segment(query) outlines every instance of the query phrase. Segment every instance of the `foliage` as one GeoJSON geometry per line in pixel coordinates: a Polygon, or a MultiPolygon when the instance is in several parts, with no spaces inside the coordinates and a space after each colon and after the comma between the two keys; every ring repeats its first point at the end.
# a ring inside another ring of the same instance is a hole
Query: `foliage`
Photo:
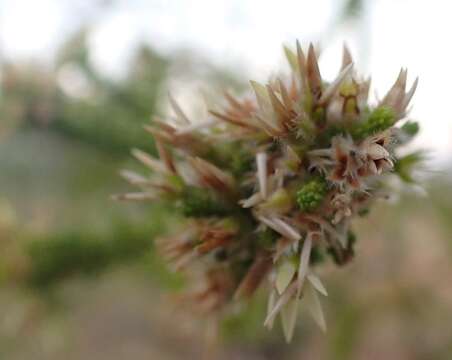
{"type": "Polygon", "coordinates": [[[94,275],[99,274],[116,265],[143,260],[153,249],[154,236],[163,230],[161,223],[153,222],[139,226],[121,221],[114,223],[110,232],[106,234],[98,234],[80,230],[67,230],[31,239],[27,245],[27,252],[29,259],[29,271],[27,278],[30,285],[40,288],[47,288],[75,275],[94,275]]]}

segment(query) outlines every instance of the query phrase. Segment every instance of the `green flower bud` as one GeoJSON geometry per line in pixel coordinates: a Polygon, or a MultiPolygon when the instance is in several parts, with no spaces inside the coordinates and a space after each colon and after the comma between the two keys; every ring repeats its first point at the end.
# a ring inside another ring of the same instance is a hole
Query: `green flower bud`
{"type": "Polygon", "coordinates": [[[312,211],[320,205],[324,198],[327,192],[327,185],[325,180],[321,178],[316,178],[303,185],[301,189],[296,193],[297,202],[302,211],[312,211]]]}
{"type": "Polygon", "coordinates": [[[357,139],[362,139],[372,135],[383,131],[389,128],[394,125],[395,121],[395,115],[393,110],[387,107],[379,107],[372,111],[364,122],[358,125],[352,132],[353,137],[357,139]]]}

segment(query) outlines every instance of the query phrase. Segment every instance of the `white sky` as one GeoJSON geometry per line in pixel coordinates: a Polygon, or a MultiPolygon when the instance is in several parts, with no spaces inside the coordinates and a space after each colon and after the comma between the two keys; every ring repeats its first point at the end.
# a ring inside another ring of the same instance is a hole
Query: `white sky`
{"type": "Polygon", "coordinates": [[[193,49],[215,63],[238,67],[245,76],[262,81],[269,75],[281,69],[284,63],[281,47],[281,43],[292,44],[298,38],[305,44],[309,41],[322,42],[325,47],[321,62],[323,74],[331,79],[339,65],[343,40],[349,43],[357,61],[357,66],[367,74],[372,74],[373,86],[381,96],[394,80],[401,66],[408,67],[410,82],[419,75],[420,84],[414,99],[412,117],[420,121],[422,128],[417,144],[433,150],[433,158],[449,161],[452,153],[452,113],[446,108],[452,79],[452,48],[449,38],[452,33],[452,2],[444,0],[370,0],[366,14],[356,28],[331,30],[340,1],[336,0],[280,0],[276,1],[254,0],[116,0],[109,8],[102,8],[102,1],[40,0],[0,0],[0,55],[9,58],[28,57],[51,58],[52,53],[70,32],[86,22],[95,24],[91,43],[94,63],[106,73],[119,74],[133,46],[143,39],[164,53],[183,47],[193,49]]]}

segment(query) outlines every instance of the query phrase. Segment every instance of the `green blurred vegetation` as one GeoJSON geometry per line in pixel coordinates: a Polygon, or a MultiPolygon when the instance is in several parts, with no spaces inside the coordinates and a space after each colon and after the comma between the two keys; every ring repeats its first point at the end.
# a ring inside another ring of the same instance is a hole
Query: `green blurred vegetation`
{"type": "Polygon", "coordinates": [[[26,247],[27,253],[30,258],[30,268],[27,280],[31,285],[42,288],[59,282],[73,274],[82,274],[91,275],[96,274],[114,265],[125,263],[139,259],[143,259],[153,250],[152,241],[155,235],[162,231],[158,222],[150,222],[146,224],[133,224],[118,220],[113,220],[111,233],[100,237],[96,232],[90,233],[82,230],[66,231],[59,233],[44,235],[31,241],[26,247]]]}
{"type": "MultiPolygon", "coordinates": [[[[92,65],[88,44],[90,31],[83,28],[62,45],[51,65],[30,61],[1,63],[0,120],[0,244],[0,307],[9,294],[14,294],[16,300],[27,304],[25,312],[34,311],[35,307],[46,313],[43,324],[58,314],[61,307],[55,300],[65,296],[62,292],[67,285],[84,279],[94,283],[120,269],[125,269],[138,278],[146,276],[148,287],[163,289],[180,289],[183,279],[168,271],[164,262],[154,248],[154,239],[169,227],[177,225],[177,216],[165,208],[144,204],[120,204],[111,200],[111,194],[127,191],[127,185],[118,175],[119,169],[139,167],[130,155],[130,149],[136,147],[155,154],[152,138],[141,128],[156,115],[168,113],[163,107],[168,90],[168,82],[175,79],[188,88],[201,81],[214,88],[241,88],[242,82],[227,69],[219,68],[185,51],[166,56],[159,54],[148,45],[139,45],[133,54],[124,73],[116,78],[111,78],[92,65]]],[[[6,349],[19,348],[14,336],[4,336],[3,320],[6,314],[0,313],[0,358],[11,355],[6,349]]]]}
{"type": "Polygon", "coordinates": [[[155,151],[151,137],[143,131],[142,126],[161,113],[159,105],[168,93],[167,84],[170,74],[172,79],[183,76],[183,82],[206,81],[213,88],[241,88],[244,83],[227,69],[218,68],[201,59],[195,57],[190,53],[182,51],[169,57],[161,55],[145,44],[138,46],[129,62],[127,70],[119,79],[111,79],[92,65],[88,44],[89,30],[83,29],[77,32],[62,45],[55,58],[52,66],[33,62],[1,64],[2,80],[2,88],[0,114],[3,132],[12,127],[46,127],[64,136],[69,137],[120,156],[127,154],[133,146],[151,152],[155,151]],[[177,74],[183,70],[183,74],[177,74]]]}
{"type": "MultiPolygon", "coordinates": [[[[134,204],[125,205],[110,201],[110,194],[126,191],[127,185],[117,176],[120,168],[137,166],[129,155],[130,149],[136,147],[155,154],[152,138],[142,128],[153,116],[167,112],[159,110],[166,96],[169,77],[178,79],[183,68],[183,82],[189,83],[203,79],[213,86],[239,88],[242,83],[226,69],[218,68],[186,52],[163,56],[144,44],[137,47],[122,75],[115,78],[108,77],[92,64],[88,45],[90,32],[87,27],[77,32],[61,46],[52,64],[42,64],[32,61],[0,64],[2,76],[0,98],[0,139],[1,199],[11,207],[15,215],[14,253],[20,260],[21,269],[14,269],[14,261],[6,261],[11,270],[1,266],[3,282],[8,283],[8,273],[15,281],[20,279],[24,285],[46,289],[77,275],[99,274],[118,265],[139,262],[154,264],[147,271],[157,274],[172,286],[179,282],[162,270],[161,262],[153,250],[153,238],[162,233],[170,220],[166,209],[134,204]]],[[[0,264],[8,254],[0,254],[0,264]]]]}

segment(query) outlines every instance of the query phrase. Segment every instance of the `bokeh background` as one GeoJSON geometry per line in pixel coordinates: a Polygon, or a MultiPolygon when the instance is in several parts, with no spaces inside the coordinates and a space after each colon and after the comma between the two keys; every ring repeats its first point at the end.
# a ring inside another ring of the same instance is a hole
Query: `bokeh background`
{"type": "Polygon", "coordinates": [[[322,275],[330,294],[324,303],[329,329],[324,335],[305,313],[301,316],[296,337],[290,346],[284,343],[280,328],[270,334],[261,327],[265,305],[261,296],[223,321],[219,347],[213,359],[452,359],[452,114],[449,108],[452,55],[450,43],[452,4],[439,0],[332,0],[300,1],[116,0],[0,0],[0,359],[16,360],[97,359],[200,359],[204,350],[204,322],[192,318],[168,301],[168,291],[179,288],[183,280],[168,272],[153,248],[153,239],[178,220],[165,209],[141,204],[117,204],[109,196],[127,189],[117,174],[119,169],[137,167],[128,154],[132,146],[154,152],[154,145],[141,127],[154,116],[168,113],[166,94],[170,91],[194,119],[204,111],[201,95],[223,89],[247,91],[247,78],[262,81],[286,67],[281,45],[312,41],[322,49],[321,68],[324,75],[331,78],[340,65],[342,42],[349,44],[361,72],[372,74],[375,93],[384,94],[402,66],[409,68],[410,81],[419,75],[421,83],[413,101],[412,118],[420,122],[422,130],[413,146],[429,150],[425,171],[418,176],[424,190],[405,192],[390,204],[379,204],[370,217],[357,223],[359,238],[356,261],[341,270],[327,268],[322,275]]]}

